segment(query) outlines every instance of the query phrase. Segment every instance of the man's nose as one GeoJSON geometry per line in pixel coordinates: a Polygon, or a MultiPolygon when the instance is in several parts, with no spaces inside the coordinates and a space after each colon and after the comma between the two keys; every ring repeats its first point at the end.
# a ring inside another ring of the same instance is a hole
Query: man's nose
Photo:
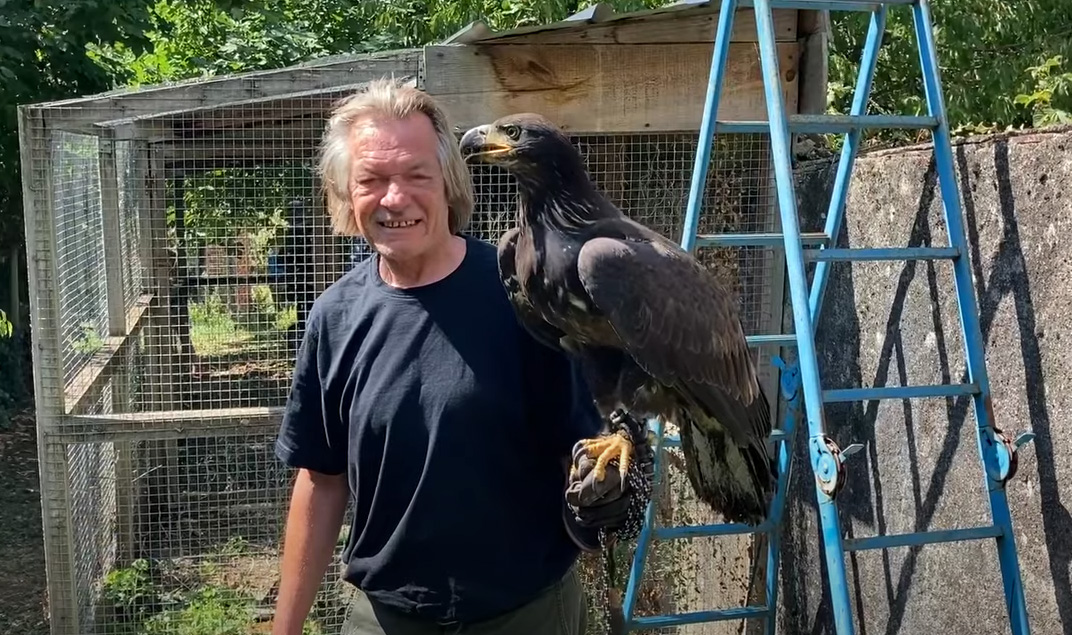
{"type": "Polygon", "coordinates": [[[393,179],[388,185],[387,190],[381,200],[381,204],[386,208],[393,211],[399,211],[403,209],[408,205],[410,198],[403,185],[393,179]]]}

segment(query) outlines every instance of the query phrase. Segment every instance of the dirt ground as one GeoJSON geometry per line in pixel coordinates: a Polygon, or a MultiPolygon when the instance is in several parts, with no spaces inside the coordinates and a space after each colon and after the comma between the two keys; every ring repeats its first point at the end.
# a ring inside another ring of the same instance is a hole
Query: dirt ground
{"type": "Polygon", "coordinates": [[[35,428],[32,411],[27,410],[13,415],[9,425],[0,425],[0,633],[18,633],[22,635],[48,635],[45,600],[46,580],[44,566],[35,428]]]}

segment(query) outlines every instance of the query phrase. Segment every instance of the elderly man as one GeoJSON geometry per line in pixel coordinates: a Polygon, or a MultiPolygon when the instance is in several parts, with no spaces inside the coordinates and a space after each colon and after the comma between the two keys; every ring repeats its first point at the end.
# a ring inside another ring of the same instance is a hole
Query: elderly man
{"type": "Polygon", "coordinates": [[[594,483],[589,465],[577,471],[573,488],[600,488],[571,500],[598,499],[599,506],[578,509],[564,503],[571,450],[579,439],[597,435],[602,423],[578,371],[567,358],[535,341],[519,326],[498,277],[495,247],[460,232],[470,216],[473,196],[468,174],[444,112],[423,92],[383,80],[347,100],[331,117],[323,144],[320,167],[335,232],[363,236],[375,253],[332,284],[315,302],[310,312],[277,445],[279,459],[298,470],[286,526],[275,635],[298,635],[332,556],[347,503],[354,501],[355,515],[343,553],[345,579],[363,591],[345,626],[347,634],[415,635],[448,633],[581,635],[586,629],[586,607],[575,567],[580,548],[597,549],[593,529],[620,527],[631,492],[610,469],[604,482],[594,483]]]}

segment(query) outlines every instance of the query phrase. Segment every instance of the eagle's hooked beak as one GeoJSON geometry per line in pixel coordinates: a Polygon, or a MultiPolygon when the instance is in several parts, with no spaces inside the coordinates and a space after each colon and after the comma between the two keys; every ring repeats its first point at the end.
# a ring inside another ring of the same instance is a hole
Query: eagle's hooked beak
{"type": "Polygon", "coordinates": [[[472,128],[465,133],[460,142],[460,150],[463,157],[467,160],[471,158],[486,161],[491,157],[504,154],[513,150],[512,146],[493,125],[487,124],[472,128]]]}

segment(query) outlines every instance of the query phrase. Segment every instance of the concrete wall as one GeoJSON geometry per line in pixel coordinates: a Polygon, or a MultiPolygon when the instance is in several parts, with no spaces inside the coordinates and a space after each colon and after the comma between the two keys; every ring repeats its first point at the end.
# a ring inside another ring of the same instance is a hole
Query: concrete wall
{"type": "MultiPolygon", "coordinates": [[[[1066,130],[978,139],[955,146],[957,180],[963,203],[998,426],[1014,433],[1033,429],[1037,440],[1022,452],[1018,475],[1008,484],[1033,634],[1072,633],[1072,521],[1068,509],[1072,493],[1072,376],[1062,360],[1063,346],[1072,343],[1072,243],[1067,234],[1072,228],[1072,134],[1066,130]]],[[[845,532],[852,536],[986,525],[989,518],[976,445],[971,404],[967,398],[835,405],[826,407],[827,424],[841,447],[857,441],[866,447],[848,466],[848,483],[840,498],[845,532]]],[[[964,381],[963,349],[950,263],[891,263],[838,265],[834,268],[819,329],[820,362],[826,388],[964,381]]],[[[969,635],[1009,633],[993,541],[860,553],[847,562],[859,633],[969,635]]],[[[930,145],[866,155],[858,159],[841,246],[944,246],[947,239],[930,145]]],[[[797,463],[786,527],[780,633],[833,633],[824,582],[812,476],[805,459],[797,463]]],[[[806,227],[822,227],[837,160],[801,164],[799,200],[806,227]]],[[[797,443],[797,457],[808,457],[802,442],[797,443]]]]}

